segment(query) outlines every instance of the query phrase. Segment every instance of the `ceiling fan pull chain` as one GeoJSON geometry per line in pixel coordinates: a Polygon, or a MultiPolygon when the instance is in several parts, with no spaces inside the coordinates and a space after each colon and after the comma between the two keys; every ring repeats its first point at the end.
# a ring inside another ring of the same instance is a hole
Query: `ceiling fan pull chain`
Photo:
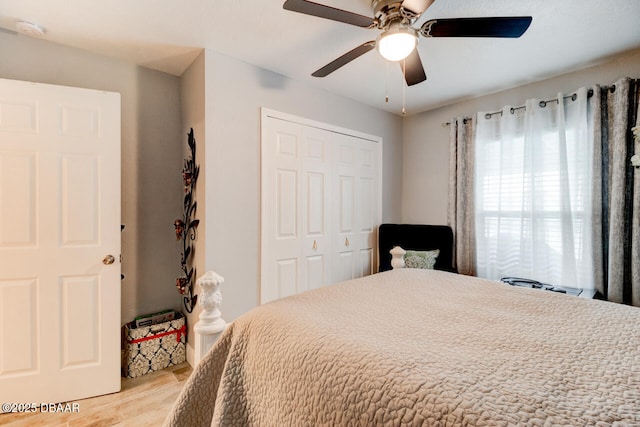
{"type": "Polygon", "coordinates": [[[389,101],[389,77],[388,79],[389,62],[387,61],[385,61],[385,103],[388,103],[389,101]]]}
{"type": "Polygon", "coordinates": [[[403,71],[402,92],[402,109],[401,113],[403,117],[404,116],[406,115],[406,111],[405,107],[406,103],[406,83],[405,85],[406,79],[406,59],[403,59],[403,65],[402,69],[403,71]]]}

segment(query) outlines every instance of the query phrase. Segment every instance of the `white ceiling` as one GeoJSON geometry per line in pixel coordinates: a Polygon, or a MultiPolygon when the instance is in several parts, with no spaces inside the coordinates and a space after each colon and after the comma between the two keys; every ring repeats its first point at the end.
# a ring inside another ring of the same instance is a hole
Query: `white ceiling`
{"type": "MultiPolygon", "coordinates": [[[[16,20],[27,20],[45,27],[44,39],[118,58],[180,76],[204,47],[387,111],[399,113],[402,107],[403,81],[399,65],[385,62],[374,50],[324,78],[310,77],[312,72],[359,44],[376,38],[379,30],[370,30],[283,10],[283,0],[0,0],[0,27],[14,31],[16,20]],[[390,99],[385,103],[387,92],[390,99]]],[[[421,39],[419,49],[428,78],[426,82],[406,88],[406,108],[409,115],[459,100],[543,79],[604,61],[613,55],[640,47],[640,0],[436,0],[415,25],[432,18],[491,16],[533,16],[533,21],[528,31],[519,39],[465,39],[443,38],[421,39]]],[[[315,0],[321,3],[371,17],[370,0],[315,0]]]]}

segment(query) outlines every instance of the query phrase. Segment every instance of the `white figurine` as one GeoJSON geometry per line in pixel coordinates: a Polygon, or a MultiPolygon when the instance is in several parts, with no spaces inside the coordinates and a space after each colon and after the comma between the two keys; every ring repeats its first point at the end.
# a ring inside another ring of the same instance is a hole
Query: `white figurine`
{"type": "Polygon", "coordinates": [[[391,265],[393,269],[404,268],[405,266],[404,256],[407,252],[399,246],[395,246],[394,248],[390,250],[390,254],[392,255],[391,265]]]}

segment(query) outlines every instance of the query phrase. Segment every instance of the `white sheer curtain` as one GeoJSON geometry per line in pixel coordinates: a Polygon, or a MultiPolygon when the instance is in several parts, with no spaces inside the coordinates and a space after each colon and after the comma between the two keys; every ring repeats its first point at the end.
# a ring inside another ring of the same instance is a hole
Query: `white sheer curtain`
{"type": "Polygon", "coordinates": [[[556,101],[527,100],[525,108],[505,107],[499,114],[478,113],[476,126],[475,191],[476,261],[478,276],[495,279],[506,276],[524,277],[555,285],[592,289],[594,285],[591,236],[591,207],[592,149],[590,142],[587,106],[587,88],[582,88],[575,95],[566,97],[560,92],[556,101]]]}

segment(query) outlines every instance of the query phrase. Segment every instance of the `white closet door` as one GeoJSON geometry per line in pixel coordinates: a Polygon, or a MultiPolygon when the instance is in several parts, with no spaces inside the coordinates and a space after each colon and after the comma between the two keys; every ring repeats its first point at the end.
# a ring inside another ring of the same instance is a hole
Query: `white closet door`
{"type": "Polygon", "coordinates": [[[263,180],[262,199],[267,208],[263,210],[263,239],[267,239],[263,246],[263,273],[262,282],[269,285],[261,287],[261,303],[297,293],[302,290],[302,258],[301,247],[302,225],[302,214],[300,196],[302,192],[301,163],[303,148],[301,126],[290,122],[269,118],[266,127],[266,139],[263,144],[263,180]]]}
{"type": "Polygon", "coordinates": [[[334,209],[333,232],[333,283],[352,279],[356,277],[357,265],[357,242],[356,238],[357,232],[357,192],[358,178],[357,173],[358,139],[347,135],[336,134],[334,140],[335,155],[334,172],[334,196],[336,205],[334,209]]]}
{"type": "Polygon", "coordinates": [[[354,239],[356,253],[355,272],[355,277],[361,277],[373,274],[376,268],[377,254],[377,228],[380,223],[380,203],[378,199],[378,189],[379,181],[378,174],[379,168],[378,145],[362,139],[354,142],[357,154],[356,159],[357,188],[356,201],[356,232],[354,239]]]}
{"type": "Polygon", "coordinates": [[[262,188],[267,197],[263,197],[266,208],[263,224],[267,232],[263,260],[263,283],[269,285],[261,287],[261,299],[262,303],[328,284],[331,280],[330,270],[331,238],[330,230],[331,182],[331,150],[332,132],[269,117],[263,153],[266,178],[262,188]]]}
{"type": "Polygon", "coordinates": [[[334,164],[334,190],[337,205],[334,209],[334,268],[334,282],[342,281],[374,274],[377,257],[376,231],[380,222],[379,179],[379,145],[371,141],[348,135],[336,134],[335,140],[336,160],[334,164]]]}
{"type": "Polygon", "coordinates": [[[373,273],[376,266],[376,231],[380,221],[380,204],[379,165],[380,141],[350,136],[343,130],[324,129],[320,123],[298,123],[295,117],[284,115],[271,116],[263,112],[262,135],[261,229],[261,303],[326,285],[373,273]]]}
{"type": "Polygon", "coordinates": [[[303,159],[302,163],[303,185],[302,193],[303,231],[302,251],[303,259],[303,270],[302,285],[298,291],[317,288],[331,283],[330,267],[331,247],[331,185],[332,165],[331,161],[332,149],[332,132],[313,127],[301,126],[303,137],[303,159]]]}

